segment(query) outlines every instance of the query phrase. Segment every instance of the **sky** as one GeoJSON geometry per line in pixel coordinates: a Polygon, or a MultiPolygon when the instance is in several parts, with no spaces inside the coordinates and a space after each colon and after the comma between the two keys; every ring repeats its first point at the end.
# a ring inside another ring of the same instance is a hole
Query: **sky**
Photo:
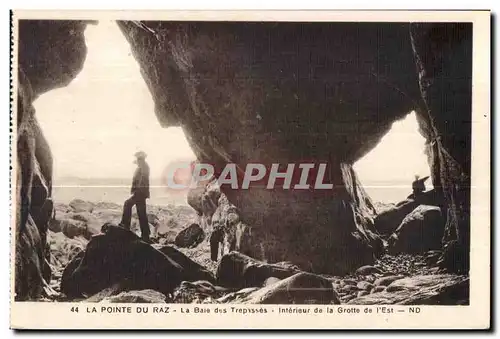
{"type": "Polygon", "coordinates": [[[133,154],[139,150],[147,152],[152,177],[159,178],[168,163],[176,159],[191,160],[195,157],[184,136],[182,129],[178,127],[162,128],[155,115],[153,100],[145,82],[141,76],[139,67],[124,36],[114,22],[101,21],[97,26],[89,25],[85,33],[88,54],[82,70],[74,80],[66,87],[45,93],[34,103],[40,123],[54,155],[54,178],[70,176],[107,178],[111,177],[130,178],[135,168],[133,154]]]}
{"type": "MultiPolygon", "coordinates": [[[[155,116],[153,100],[125,38],[114,22],[101,21],[98,25],[90,25],[85,32],[88,54],[82,71],[67,87],[51,91],[43,95],[34,103],[38,118],[54,156],[54,183],[58,185],[58,178],[70,177],[91,178],[131,178],[135,168],[133,155],[138,149],[147,152],[152,178],[160,178],[166,166],[174,160],[194,160],[195,157],[180,127],[161,128],[155,116]]],[[[393,124],[392,128],[375,149],[356,163],[354,167],[369,194],[376,200],[392,200],[407,197],[407,190],[394,191],[391,199],[387,198],[387,190],[379,187],[382,181],[392,181],[410,186],[415,174],[422,176],[430,175],[426,157],[423,152],[424,138],[418,133],[416,117],[413,112],[406,118],[393,124]],[[402,153],[401,145],[406,145],[402,153]]]]}
{"type": "MultiPolygon", "coordinates": [[[[416,174],[421,177],[430,176],[430,170],[424,150],[425,140],[418,131],[418,124],[415,112],[411,112],[404,119],[394,122],[389,132],[384,136],[376,147],[366,155],[355,163],[353,166],[361,182],[370,196],[377,201],[381,201],[396,202],[400,199],[404,199],[411,191],[411,184],[416,174]],[[387,185],[398,186],[399,190],[392,190],[388,193],[387,185]]],[[[432,188],[432,183],[430,177],[425,183],[428,188],[432,188]]]]}

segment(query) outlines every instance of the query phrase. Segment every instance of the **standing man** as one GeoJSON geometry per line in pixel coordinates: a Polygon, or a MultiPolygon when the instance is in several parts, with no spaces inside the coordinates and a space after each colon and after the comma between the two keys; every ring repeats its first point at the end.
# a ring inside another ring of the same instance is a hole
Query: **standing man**
{"type": "Polygon", "coordinates": [[[141,239],[147,242],[151,242],[149,238],[150,234],[149,225],[146,210],[146,199],[150,198],[149,185],[149,174],[150,172],[149,167],[145,160],[146,156],[145,152],[141,151],[135,153],[136,160],[133,162],[137,164],[137,168],[134,174],[132,184],[131,192],[132,196],[125,201],[123,211],[122,219],[120,223],[123,227],[130,229],[132,208],[135,204],[137,212],[141,230],[141,239]]]}

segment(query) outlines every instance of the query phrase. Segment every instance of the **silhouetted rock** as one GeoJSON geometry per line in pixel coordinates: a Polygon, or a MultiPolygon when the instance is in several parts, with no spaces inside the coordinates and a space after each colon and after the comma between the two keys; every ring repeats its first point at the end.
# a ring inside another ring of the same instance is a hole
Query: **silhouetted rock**
{"type": "Polygon", "coordinates": [[[438,206],[440,202],[435,190],[431,190],[426,192],[425,192],[416,199],[407,199],[390,208],[388,208],[378,214],[374,220],[374,226],[379,233],[385,235],[389,235],[393,233],[407,215],[411,213],[414,209],[420,205],[425,205],[438,206]]]}
{"type": "Polygon", "coordinates": [[[273,277],[280,279],[284,279],[302,271],[274,264],[268,264],[254,259],[238,252],[232,252],[223,256],[217,268],[217,283],[222,286],[227,287],[240,288],[262,286],[268,278],[273,277]]]}
{"type": "MultiPolygon", "coordinates": [[[[192,270],[199,268],[194,264],[186,265],[186,258],[180,255],[176,257],[184,259],[185,268],[168,256],[143,241],[132,232],[120,227],[110,224],[105,224],[102,228],[103,234],[92,237],[88,244],[82,257],[77,257],[66,267],[61,284],[61,292],[70,297],[78,297],[84,295],[92,295],[118,282],[126,290],[134,290],[153,289],[167,295],[184,280],[197,277],[197,273],[192,270]],[[81,260],[79,264],[75,262],[81,260]]],[[[198,276],[206,278],[206,272],[202,271],[198,276]]]]}
{"type": "Polygon", "coordinates": [[[178,233],[175,239],[175,244],[179,247],[184,247],[188,248],[196,246],[204,240],[205,234],[202,228],[197,224],[193,223],[178,233]]]}
{"type": "MultiPolygon", "coordinates": [[[[61,279],[61,292],[65,294],[70,297],[82,297],[83,295],[79,290],[78,286],[74,286],[79,283],[73,280],[73,276],[74,272],[78,269],[85,255],[85,250],[82,250],[75,255],[68,263],[64,269],[61,279]]],[[[90,295],[101,292],[103,289],[111,287],[114,284],[110,284],[110,285],[100,290],[91,292],[85,294],[90,295]]]]}
{"type": "Polygon", "coordinates": [[[400,225],[388,239],[389,251],[394,254],[399,253],[416,253],[421,254],[430,250],[439,250],[442,246],[442,240],[445,220],[442,215],[439,207],[422,205],[416,208],[404,218],[400,225]]]}
{"type": "Polygon", "coordinates": [[[207,281],[211,283],[215,283],[215,278],[211,272],[210,272],[204,267],[195,262],[178,250],[173,247],[169,245],[165,245],[158,248],[157,249],[164,254],[170,258],[184,268],[184,275],[183,279],[190,282],[195,281],[207,281]]]}

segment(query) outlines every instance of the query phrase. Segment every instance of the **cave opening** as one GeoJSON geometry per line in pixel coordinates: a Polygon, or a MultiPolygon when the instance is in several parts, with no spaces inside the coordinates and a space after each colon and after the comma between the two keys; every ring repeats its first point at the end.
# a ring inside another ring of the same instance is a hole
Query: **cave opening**
{"type": "Polygon", "coordinates": [[[417,174],[420,178],[429,177],[425,182],[426,190],[434,189],[430,175],[430,168],[425,150],[426,139],[420,134],[416,111],[412,111],[402,119],[394,122],[391,127],[374,149],[356,162],[353,166],[361,183],[368,194],[377,205],[395,204],[406,199],[412,193],[412,184],[417,174]]]}
{"type": "Polygon", "coordinates": [[[178,192],[166,191],[162,178],[165,168],[174,161],[195,161],[195,156],[188,143],[181,127],[161,127],[154,112],[154,103],[150,92],[140,72],[139,66],[132,54],[130,46],[115,21],[100,21],[93,25],[88,25],[85,31],[87,54],[83,68],[76,78],[66,87],[52,90],[40,96],[34,103],[38,120],[51,148],[54,163],[53,188],[53,197],[55,202],[67,203],[75,198],[97,202],[101,201],[121,204],[128,196],[135,167],[133,156],[136,151],[143,150],[148,154],[147,160],[151,171],[151,197],[155,204],[186,204],[186,192],[178,192]]]}

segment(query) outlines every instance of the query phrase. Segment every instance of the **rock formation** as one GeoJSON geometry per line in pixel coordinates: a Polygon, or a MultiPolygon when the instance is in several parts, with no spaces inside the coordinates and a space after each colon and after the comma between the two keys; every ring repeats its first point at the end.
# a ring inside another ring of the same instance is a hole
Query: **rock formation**
{"type": "Polygon", "coordinates": [[[440,193],[435,190],[431,190],[426,192],[414,199],[408,198],[394,206],[378,212],[377,216],[374,219],[374,226],[377,232],[382,235],[389,235],[393,233],[407,215],[411,213],[414,209],[421,205],[426,205],[442,207],[442,199],[439,198],[440,193]]]}
{"type": "Polygon", "coordinates": [[[388,239],[390,253],[394,254],[401,253],[409,253],[420,254],[432,250],[438,250],[442,247],[441,238],[444,232],[444,220],[440,208],[433,206],[421,205],[416,208],[404,218],[399,226],[388,239]]]}
{"type": "Polygon", "coordinates": [[[217,268],[217,282],[220,286],[236,288],[257,287],[262,286],[268,278],[273,277],[280,279],[284,279],[300,272],[297,268],[284,265],[274,264],[267,264],[236,252],[232,252],[223,256],[217,268]]]}
{"type": "Polygon", "coordinates": [[[40,297],[50,275],[47,271],[46,234],[53,207],[51,199],[52,187],[52,155],[48,144],[36,119],[33,101],[41,94],[49,90],[65,86],[73,79],[83,66],[86,54],[86,47],[83,33],[86,23],[75,21],[23,21],[19,22],[17,85],[17,117],[16,121],[17,135],[15,174],[16,202],[16,233],[15,238],[16,250],[15,291],[17,300],[26,300],[40,297]]]}
{"type": "Polygon", "coordinates": [[[263,255],[261,247],[252,236],[252,228],[242,222],[237,208],[229,202],[228,198],[221,192],[216,180],[213,180],[205,185],[191,189],[188,195],[188,202],[199,214],[201,223],[206,232],[210,234],[209,243],[210,241],[211,257],[212,261],[216,261],[225,254],[234,251],[250,255],[258,259],[266,259],[263,255]]]}
{"type": "Polygon", "coordinates": [[[178,233],[175,239],[175,244],[180,247],[195,247],[204,240],[205,236],[203,229],[196,223],[192,223],[192,224],[188,226],[178,233]]]}
{"type": "MultiPolygon", "coordinates": [[[[235,190],[222,186],[223,193],[239,209],[242,220],[252,227],[252,237],[265,247],[265,257],[272,262],[289,260],[310,271],[342,274],[372,262],[381,242],[372,225],[372,213],[368,198],[356,178],[352,164],[376,146],[393,122],[416,109],[422,133],[427,138],[433,185],[441,192],[447,223],[444,238],[446,249],[442,263],[452,270],[467,271],[469,246],[471,78],[472,25],[468,24],[332,23],[316,23],[144,22],[140,24],[120,21],[119,25],[130,45],[155,102],[156,115],[162,126],[182,126],[199,161],[214,164],[218,170],[230,162],[243,169],[249,163],[259,162],[266,165],[304,162],[327,163],[326,182],[335,185],[331,191],[268,189],[253,187],[248,190],[235,190]]],[[[18,298],[24,299],[40,295],[47,215],[37,216],[50,199],[51,163],[50,152],[36,121],[32,103],[38,95],[51,89],[67,85],[81,69],[86,54],[83,33],[86,22],[44,21],[19,23],[20,33],[18,82],[17,165],[16,291],[18,298]]]]}
{"type": "Polygon", "coordinates": [[[470,256],[470,202],[472,87],[472,23],[451,24],[440,23],[438,24],[412,24],[411,29],[411,38],[418,68],[420,88],[425,105],[419,116],[420,127],[427,140],[427,151],[429,157],[433,184],[442,194],[445,206],[444,211],[447,218],[443,239],[445,247],[443,266],[454,271],[468,273],[470,256]]]}
{"type": "Polygon", "coordinates": [[[73,259],[65,269],[61,283],[61,292],[70,297],[90,296],[118,283],[123,290],[134,290],[153,289],[167,295],[172,293],[174,289],[184,280],[189,281],[203,280],[214,281],[214,277],[205,269],[188,258],[183,254],[168,245],[160,249],[156,249],[144,242],[134,233],[126,229],[109,224],[104,224],[103,229],[104,234],[93,237],[88,244],[84,252],[73,259]]]}

